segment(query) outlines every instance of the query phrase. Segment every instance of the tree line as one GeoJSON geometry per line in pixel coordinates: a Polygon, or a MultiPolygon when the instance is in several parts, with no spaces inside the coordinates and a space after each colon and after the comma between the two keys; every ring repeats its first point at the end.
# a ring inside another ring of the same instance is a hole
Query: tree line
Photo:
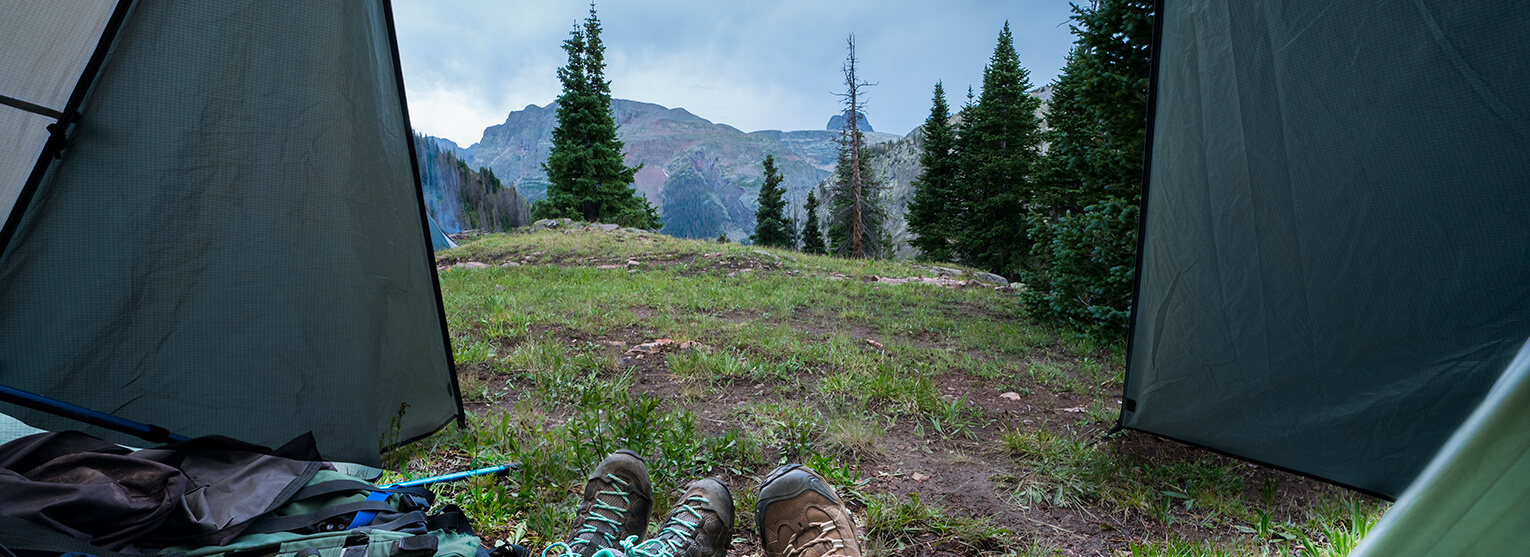
{"type": "MultiPolygon", "coordinates": [[[[969,88],[965,104],[953,115],[942,83],[935,83],[930,114],[922,127],[921,172],[905,216],[923,260],[960,262],[1021,282],[1020,295],[1032,316],[1093,332],[1120,335],[1128,325],[1135,266],[1153,17],[1151,0],[1101,0],[1087,8],[1074,6],[1071,27],[1076,39],[1062,74],[1055,80],[1043,121],[1041,105],[1017,56],[1008,23],[1004,23],[978,93],[969,88]]],[[[840,163],[832,178],[826,215],[827,243],[819,235],[817,200],[810,192],[804,227],[798,235],[771,231],[784,225],[778,204],[766,205],[766,181],[755,239],[758,243],[794,248],[799,236],[804,251],[863,257],[882,256],[880,183],[869,173],[858,132],[851,127],[842,142],[840,163]]],[[[846,119],[854,123],[861,86],[854,74],[855,58],[852,38],[847,66],[846,119]]]]}
{"type": "MultiPolygon", "coordinates": [[[[1042,106],[1017,55],[1008,23],[1004,24],[978,90],[968,89],[966,103],[953,115],[942,83],[935,83],[930,116],[922,126],[921,173],[905,217],[923,259],[968,264],[1025,284],[1019,293],[1032,316],[1096,332],[1124,332],[1131,304],[1141,189],[1152,12],[1151,0],[1098,0],[1086,8],[1074,5],[1071,28],[1076,39],[1062,74],[1055,80],[1043,127],[1042,106]]],[[[610,106],[610,83],[605,78],[601,27],[593,6],[583,25],[576,24],[564,46],[569,62],[557,72],[563,87],[546,171],[549,179],[547,197],[532,208],[534,218],[566,217],[656,230],[662,225],[654,207],[631,187],[637,168],[626,167],[610,106]]],[[[859,79],[853,35],[845,65],[844,119],[839,159],[823,200],[810,191],[801,228],[786,212],[781,176],[772,157],[766,156],[753,240],[759,244],[860,258],[884,257],[891,246],[884,230],[883,185],[871,171],[859,123],[865,107],[864,88],[873,85],[859,79]]]]}

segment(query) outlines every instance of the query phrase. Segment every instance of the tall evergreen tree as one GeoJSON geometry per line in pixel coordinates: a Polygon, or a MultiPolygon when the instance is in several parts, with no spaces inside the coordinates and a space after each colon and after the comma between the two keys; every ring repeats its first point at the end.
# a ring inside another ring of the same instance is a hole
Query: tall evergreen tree
{"type": "Polygon", "coordinates": [[[654,229],[662,225],[654,207],[631,186],[637,169],[625,166],[622,153],[624,145],[617,135],[617,128],[611,110],[610,82],[604,78],[604,47],[600,37],[601,27],[593,3],[583,26],[576,25],[562,47],[568,54],[568,63],[557,71],[564,90],[558,99],[557,125],[552,132],[552,148],[544,168],[548,175],[547,197],[532,208],[535,218],[573,218],[593,222],[610,222],[633,227],[654,229]]]}
{"type": "Polygon", "coordinates": [[[773,155],[767,155],[763,161],[764,179],[759,196],[759,207],[756,213],[756,226],[751,238],[754,243],[764,246],[787,248],[795,247],[796,235],[793,225],[785,216],[785,206],[783,178],[775,166],[773,155]]]}
{"type": "Polygon", "coordinates": [[[829,192],[829,237],[831,249],[837,254],[855,258],[873,258],[879,255],[884,234],[882,228],[885,216],[881,207],[881,185],[873,176],[864,152],[864,136],[858,127],[863,113],[862,89],[872,85],[858,79],[856,71],[857,61],[853,34],[847,41],[848,53],[844,69],[846,93],[840,95],[845,105],[844,117],[848,125],[842,130],[840,156],[829,192]]]}
{"type": "Polygon", "coordinates": [[[908,205],[906,218],[910,231],[917,235],[909,242],[921,252],[920,258],[933,261],[949,261],[953,259],[952,240],[956,232],[952,219],[959,201],[955,196],[959,171],[954,149],[956,137],[942,84],[938,81],[935,85],[931,112],[923,125],[920,163],[923,168],[921,175],[913,182],[914,194],[908,205]]]}
{"type": "Polygon", "coordinates": [[[1048,117],[1051,128],[1046,164],[1050,191],[1038,196],[1028,218],[1036,266],[1021,276],[1029,288],[1021,295],[1032,315],[1103,334],[1125,333],[1130,313],[1141,186],[1150,45],[1153,13],[1151,0],[1103,0],[1090,9],[1075,8],[1075,50],[1056,84],[1048,117]]]}
{"type": "Polygon", "coordinates": [[[1026,233],[1026,205],[1035,192],[1033,171],[1040,154],[1041,137],[1036,113],[1041,101],[1029,95],[1028,73],[1019,63],[1007,21],[1001,32],[990,62],[985,69],[982,90],[976,102],[963,110],[964,119],[957,142],[961,176],[960,197],[968,202],[956,243],[958,257],[965,262],[1008,277],[1017,276],[1030,252],[1030,242],[1026,233]]]}
{"type": "Polygon", "coordinates": [[[810,190],[805,201],[804,209],[806,214],[802,234],[802,252],[812,254],[823,254],[827,252],[824,238],[819,226],[819,220],[817,214],[819,203],[813,191],[810,190]]]}

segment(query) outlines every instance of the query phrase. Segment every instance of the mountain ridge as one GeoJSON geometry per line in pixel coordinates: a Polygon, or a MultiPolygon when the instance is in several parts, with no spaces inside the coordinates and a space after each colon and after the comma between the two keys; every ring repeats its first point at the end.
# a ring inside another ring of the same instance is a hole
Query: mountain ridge
{"type": "MultiPolygon", "coordinates": [[[[725,124],[718,124],[680,108],[616,98],[611,106],[625,150],[625,164],[640,167],[633,187],[657,207],[666,224],[662,232],[687,238],[715,238],[722,233],[735,240],[745,239],[752,230],[759,185],[763,182],[761,163],[767,154],[775,156],[781,169],[790,207],[800,207],[807,192],[830,174],[837,158],[840,132],[828,130],[764,130],[747,133],[725,124]]],[[[531,105],[508,114],[504,122],[485,129],[480,141],[460,151],[470,167],[488,167],[507,184],[513,185],[531,202],[545,197],[547,181],[541,166],[551,149],[551,131],[556,125],[557,102],[541,106],[531,105]]],[[[865,134],[869,144],[885,143],[902,139],[894,134],[873,132],[865,134]]]]}

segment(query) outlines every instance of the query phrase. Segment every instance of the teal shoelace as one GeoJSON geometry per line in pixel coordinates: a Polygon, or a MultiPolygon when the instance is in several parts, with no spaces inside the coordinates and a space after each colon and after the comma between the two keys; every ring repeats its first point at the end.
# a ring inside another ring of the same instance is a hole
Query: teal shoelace
{"type": "Polygon", "coordinates": [[[681,554],[682,540],[694,537],[697,527],[704,521],[703,517],[693,504],[706,505],[710,502],[704,497],[698,495],[689,497],[679,509],[695,518],[694,522],[684,520],[679,512],[673,515],[655,537],[641,543],[636,543],[637,536],[630,536],[621,542],[622,550],[630,556],[657,557],[670,557],[681,554]],[[671,533],[672,537],[665,537],[664,533],[671,533]]]}
{"type": "Polygon", "coordinates": [[[607,473],[606,478],[618,487],[618,491],[598,491],[590,512],[579,528],[570,537],[580,538],[569,542],[559,542],[549,545],[542,553],[542,557],[549,557],[579,555],[575,547],[590,544],[592,540],[579,537],[591,533],[599,534],[606,542],[607,547],[617,546],[618,542],[612,532],[619,532],[622,527],[621,519],[625,517],[628,508],[609,505],[601,501],[601,496],[610,495],[621,498],[624,505],[630,505],[630,499],[625,489],[627,482],[616,476],[607,473]],[[602,531],[596,527],[598,522],[611,525],[611,532],[602,531]],[[605,510],[611,513],[609,517],[597,511],[605,510]]]}

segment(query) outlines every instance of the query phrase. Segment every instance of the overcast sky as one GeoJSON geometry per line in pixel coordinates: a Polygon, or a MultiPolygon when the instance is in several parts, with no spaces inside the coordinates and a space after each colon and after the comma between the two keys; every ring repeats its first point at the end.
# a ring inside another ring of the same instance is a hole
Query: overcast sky
{"type": "MultiPolygon", "coordinates": [[[[597,3],[613,97],[684,108],[696,115],[746,131],[821,129],[841,108],[834,93],[842,92],[847,35],[855,34],[860,78],[878,85],[867,89],[867,115],[874,130],[904,135],[920,124],[929,112],[934,82],[943,81],[953,110],[964,102],[968,85],[980,90],[982,70],[992,55],[1002,24],[1010,22],[1018,55],[1033,88],[1054,80],[1073,41],[1068,27],[1069,3],[1065,0],[766,0],[606,0],[597,3]]],[[[586,0],[393,0],[411,121],[416,129],[467,146],[480,140],[483,128],[503,122],[510,111],[554,101],[561,89],[555,71],[568,59],[561,46],[575,23],[583,20],[590,6],[586,0]]]]}

